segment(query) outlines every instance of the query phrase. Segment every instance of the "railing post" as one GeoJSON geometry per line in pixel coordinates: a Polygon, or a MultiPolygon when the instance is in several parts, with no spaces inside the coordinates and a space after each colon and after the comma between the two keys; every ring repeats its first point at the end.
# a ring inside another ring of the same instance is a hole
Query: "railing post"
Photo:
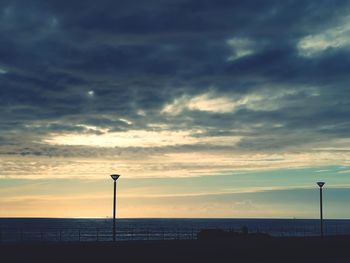
{"type": "Polygon", "coordinates": [[[96,241],[99,241],[99,230],[100,229],[96,228],[96,241]]]}
{"type": "Polygon", "coordinates": [[[80,243],[81,239],[81,233],[79,228],[78,230],[78,240],[80,243]]]}
{"type": "Polygon", "coordinates": [[[23,239],[23,229],[20,229],[20,240],[22,243],[23,239]]]}
{"type": "Polygon", "coordinates": [[[61,243],[62,239],[62,230],[60,228],[59,233],[59,240],[61,243]]]}

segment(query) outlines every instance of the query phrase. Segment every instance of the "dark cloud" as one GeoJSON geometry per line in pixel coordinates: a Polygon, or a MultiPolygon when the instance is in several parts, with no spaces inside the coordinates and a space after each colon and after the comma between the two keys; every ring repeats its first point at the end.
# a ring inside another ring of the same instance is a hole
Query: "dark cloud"
{"type": "MultiPolygon", "coordinates": [[[[177,1],[165,0],[143,1],[1,1],[0,8],[0,113],[1,144],[5,141],[20,145],[24,143],[37,145],[48,134],[66,132],[96,134],[104,133],[86,126],[95,126],[105,131],[150,130],[150,124],[166,125],[167,129],[203,129],[201,136],[241,136],[243,140],[232,150],[274,150],[303,145],[324,143],[325,141],[348,138],[350,102],[348,69],[350,65],[350,51],[346,45],[326,48],[314,56],[303,56],[298,45],[304,37],[319,34],[344,23],[350,5],[345,1],[217,1],[177,1]],[[208,93],[234,100],[250,96],[260,96],[261,100],[257,102],[253,100],[250,105],[242,105],[231,112],[211,112],[189,109],[182,110],[179,114],[168,115],[161,112],[165,106],[184,96],[193,97],[208,93]]],[[[34,150],[26,150],[24,154],[36,154],[34,150]]],[[[38,154],[50,155],[47,150],[38,154]]]]}

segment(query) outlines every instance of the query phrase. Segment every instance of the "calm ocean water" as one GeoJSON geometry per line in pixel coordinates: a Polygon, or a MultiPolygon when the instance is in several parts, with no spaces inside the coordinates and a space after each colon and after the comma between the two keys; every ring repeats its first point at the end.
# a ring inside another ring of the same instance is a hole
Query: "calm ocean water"
{"type": "MultiPolygon", "coordinates": [[[[320,227],[319,220],[306,219],[117,219],[117,240],[144,240],[179,239],[195,239],[198,232],[202,229],[215,229],[238,230],[247,225],[250,233],[259,232],[268,233],[275,236],[315,236],[319,234],[320,227]]],[[[21,241],[25,242],[46,241],[108,241],[112,240],[112,219],[58,219],[36,218],[0,218],[0,242],[16,242],[21,241]]],[[[350,234],[350,220],[324,220],[325,235],[346,234],[350,234]]]]}

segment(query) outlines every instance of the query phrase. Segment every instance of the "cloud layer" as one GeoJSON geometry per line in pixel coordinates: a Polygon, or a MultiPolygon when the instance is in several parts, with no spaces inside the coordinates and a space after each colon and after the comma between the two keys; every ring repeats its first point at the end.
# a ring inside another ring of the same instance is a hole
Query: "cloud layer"
{"type": "Polygon", "coordinates": [[[166,0],[144,1],[75,1],[1,1],[0,9],[0,164],[3,168],[0,177],[27,176],[31,178],[52,177],[59,171],[62,176],[80,176],[90,169],[90,176],[111,169],[118,169],[131,176],[142,174],[146,176],[196,176],[200,174],[216,174],[239,170],[315,166],[334,164],[349,165],[350,131],[349,46],[349,4],[345,1],[208,1],[174,1],[166,0]],[[80,166],[83,161],[91,164],[80,166]],[[24,171],[33,166],[32,172],[24,171]]]}

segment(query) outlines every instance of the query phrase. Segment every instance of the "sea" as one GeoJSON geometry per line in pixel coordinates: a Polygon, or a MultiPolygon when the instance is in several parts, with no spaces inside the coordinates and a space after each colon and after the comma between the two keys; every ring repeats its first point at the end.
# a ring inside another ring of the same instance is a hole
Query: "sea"
{"type": "MultiPolygon", "coordinates": [[[[198,219],[150,218],[145,219],[116,219],[116,241],[145,240],[164,240],[187,239],[196,239],[199,232],[205,229],[218,229],[235,231],[239,232],[244,227],[248,228],[249,233],[266,233],[272,236],[316,236],[320,235],[320,220],[310,219],[206,219],[196,218],[198,219]]],[[[0,242],[80,242],[113,241],[113,220],[109,218],[100,218],[98,219],[86,218],[0,218],[0,242]]],[[[350,220],[329,220],[324,220],[324,235],[350,235],[350,220]]]]}

